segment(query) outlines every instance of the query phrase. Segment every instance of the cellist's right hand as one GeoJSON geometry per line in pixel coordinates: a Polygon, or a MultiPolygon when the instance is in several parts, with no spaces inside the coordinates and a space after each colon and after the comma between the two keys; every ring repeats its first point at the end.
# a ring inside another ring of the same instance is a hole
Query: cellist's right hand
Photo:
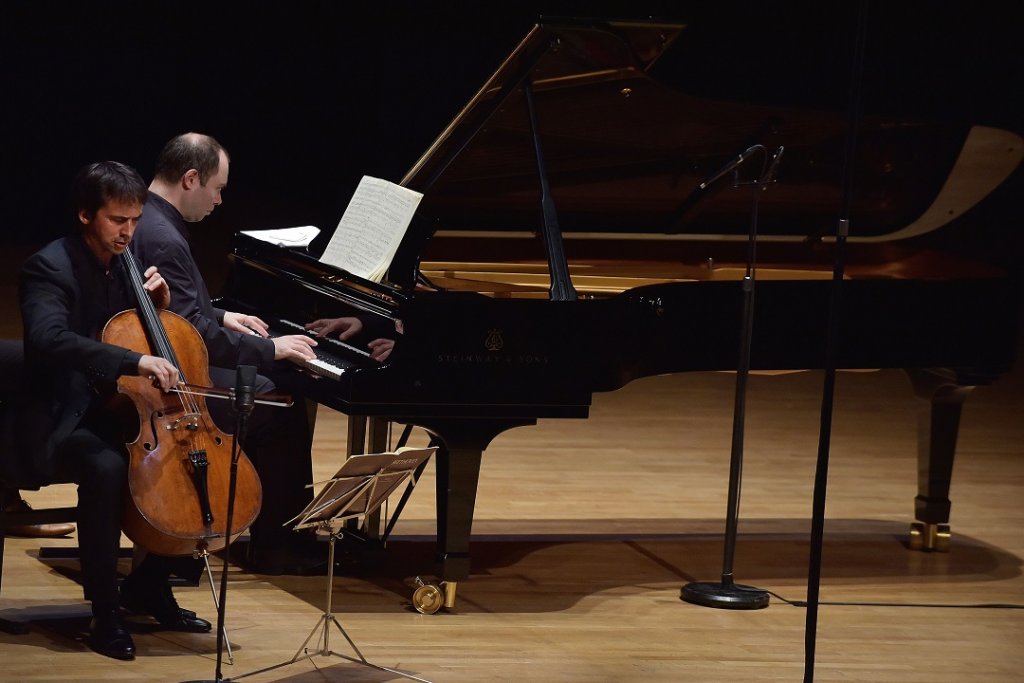
{"type": "Polygon", "coordinates": [[[164,391],[167,392],[174,388],[178,383],[179,375],[178,370],[175,365],[163,358],[149,355],[143,355],[140,360],[138,366],[138,375],[145,377],[151,380],[164,391]]]}

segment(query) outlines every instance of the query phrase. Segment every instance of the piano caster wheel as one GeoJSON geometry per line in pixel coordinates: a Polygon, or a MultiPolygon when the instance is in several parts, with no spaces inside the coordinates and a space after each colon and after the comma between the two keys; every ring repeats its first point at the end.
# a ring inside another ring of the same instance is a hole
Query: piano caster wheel
{"type": "Polygon", "coordinates": [[[951,534],[949,524],[930,524],[919,522],[911,524],[909,544],[910,549],[914,550],[938,552],[949,552],[951,534]]]}
{"type": "Polygon", "coordinates": [[[457,585],[457,581],[442,581],[438,583],[426,582],[421,577],[416,577],[414,581],[418,587],[413,591],[412,603],[416,610],[423,614],[434,614],[442,607],[449,609],[454,608],[455,602],[457,585]]]}
{"type": "Polygon", "coordinates": [[[444,604],[444,596],[440,586],[433,583],[425,583],[419,576],[415,580],[418,586],[413,592],[412,603],[415,609],[422,614],[429,615],[435,614],[444,604]]]}

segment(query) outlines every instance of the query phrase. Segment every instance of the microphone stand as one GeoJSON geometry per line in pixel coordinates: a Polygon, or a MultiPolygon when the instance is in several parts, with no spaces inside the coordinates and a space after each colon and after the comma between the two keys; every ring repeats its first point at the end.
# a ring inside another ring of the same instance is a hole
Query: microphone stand
{"type": "Polygon", "coordinates": [[[812,521],[808,562],[807,611],[805,621],[804,646],[804,683],[812,683],[814,678],[817,631],[830,448],[838,349],[847,238],[849,234],[849,220],[853,189],[853,176],[862,106],[862,95],[868,20],[868,0],[862,0],[859,4],[852,58],[848,118],[848,128],[842,182],[842,201],[836,229],[836,240],[827,329],[822,397],[819,419],[819,440],[812,499],[812,521]]]}
{"type": "MultiPolygon", "coordinates": [[[[756,181],[752,181],[753,199],[747,248],[747,263],[742,285],[743,297],[740,342],[734,403],[734,410],[723,565],[720,582],[691,582],[681,588],[680,599],[697,605],[725,609],[760,609],[769,606],[769,596],[767,591],[733,582],[733,563],[738,523],[738,516],[742,471],[745,407],[752,341],[756,268],[756,242],[759,201],[761,193],[772,183],[784,150],[779,146],[767,168],[756,181]]],[[[739,186],[739,182],[734,180],[734,186],[739,186]]]]}
{"type": "Polygon", "coordinates": [[[217,651],[215,677],[212,681],[189,681],[185,683],[220,683],[225,680],[222,673],[222,658],[224,647],[224,629],[228,575],[227,550],[231,543],[231,529],[237,485],[237,471],[248,418],[253,410],[255,402],[254,389],[256,374],[256,367],[247,365],[241,365],[237,367],[236,386],[232,391],[232,407],[235,414],[235,428],[232,437],[232,455],[229,476],[229,488],[225,532],[225,559],[223,563],[219,594],[217,618],[217,651]]]}

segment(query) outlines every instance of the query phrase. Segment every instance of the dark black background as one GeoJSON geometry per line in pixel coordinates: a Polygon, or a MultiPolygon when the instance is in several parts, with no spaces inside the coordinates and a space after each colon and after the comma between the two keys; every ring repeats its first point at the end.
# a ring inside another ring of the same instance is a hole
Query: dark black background
{"type": "MultiPolygon", "coordinates": [[[[9,2],[2,4],[0,38],[3,101],[0,244],[40,244],[63,234],[71,223],[67,188],[78,166],[98,159],[116,159],[136,166],[148,181],[156,154],[169,137],[191,129],[215,135],[232,153],[231,177],[224,204],[196,230],[198,246],[221,259],[228,235],[236,229],[312,224],[328,229],[336,224],[359,178],[365,174],[398,180],[540,15],[662,20],[689,24],[682,37],[656,69],[658,78],[695,92],[743,101],[837,110],[846,108],[857,3],[733,2],[369,2],[302,0],[288,3],[252,2],[9,2]]],[[[867,56],[863,79],[866,110],[1007,127],[1020,131],[1024,118],[1020,16],[999,3],[873,2],[868,5],[867,56]]],[[[1019,246],[1020,212],[1006,217],[1009,243],[1019,246]]]]}

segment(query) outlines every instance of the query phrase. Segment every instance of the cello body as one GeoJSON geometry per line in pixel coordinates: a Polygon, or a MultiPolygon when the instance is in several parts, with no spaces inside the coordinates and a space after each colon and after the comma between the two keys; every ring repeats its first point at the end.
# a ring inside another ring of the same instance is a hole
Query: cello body
{"type": "MultiPolygon", "coordinates": [[[[221,431],[210,418],[204,397],[162,392],[147,376],[123,376],[118,379],[118,412],[128,412],[133,405],[138,421],[138,434],[126,445],[129,455],[128,491],[122,523],[124,532],[134,542],[160,555],[187,555],[204,550],[212,552],[225,547],[229,534],[233,540],[252,523],[261,508],[262,490],[255,467],[239,448],[232,530],[226,528],[232,457],[232,436],[221,431]]],[[[189,322],[171,311],[154,311],[173,351],[171,360],[178,366],[182,381],[210,386],[208,358],[203,338],[189,322]]],[[[109,320],[103,331],[102,340],[147,355],[159,355],[151,341],[150,322],[136,311],[123,311],[109,320]]]]}

